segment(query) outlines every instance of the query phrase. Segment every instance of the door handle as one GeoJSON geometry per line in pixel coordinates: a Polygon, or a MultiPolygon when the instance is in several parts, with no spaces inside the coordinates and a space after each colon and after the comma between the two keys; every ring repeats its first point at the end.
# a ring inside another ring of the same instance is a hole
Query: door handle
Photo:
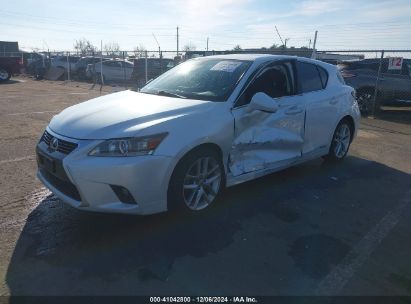
{"type": "Polygon", "coordinates": [[[334,105],[338,103],[338,98],[333,98],[329,103],[332,105],[334,105]]]}

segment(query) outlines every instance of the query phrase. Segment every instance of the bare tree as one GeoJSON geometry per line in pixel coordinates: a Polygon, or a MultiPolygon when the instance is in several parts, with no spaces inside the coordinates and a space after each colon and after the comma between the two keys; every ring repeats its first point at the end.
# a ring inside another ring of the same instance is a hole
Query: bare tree
{"type": "Polygon", "coordinates": [[[147,49],[146,49],[144,45],[140,44],[139,46],[135,47],[133,51],[134,51],[134,54],[136,58],[141,58],[145,57],[145,53],[147,49]]]}
{"type": "Polygon", "coordinates": [[[107,54],[108,55],[113,57],[120,56],[120,47],[118,43],[116,42],[109,42],[104,45],[104,50],[107,54]]]}
{"type": "Polygon", "coordinates": [[[190,42],[184,46],[183,49],[184,52],[193,51],[197,50],[196,49],[196,46],[190,42]]]}
{"type": "Polygon", "coordinates": [[[274,44],[268,48],[271,50],[274,50],[283,48],[283,45],[280,45],[280,46],[276,44],[274,44]]]}
{"type": "Polygon", "coordinates": [[[242,50],[241,46],[237,44],[233,49],[233,51],[241,51],[242,50]]]}
{"type": "Polygon", "coordinates": [[[84,38],[78,40],[76,40],[74,44],[74,49],[79,53],[84,56],[87,55],[93,55],[96,53],[97,49],[90,41],[84,38]]]}

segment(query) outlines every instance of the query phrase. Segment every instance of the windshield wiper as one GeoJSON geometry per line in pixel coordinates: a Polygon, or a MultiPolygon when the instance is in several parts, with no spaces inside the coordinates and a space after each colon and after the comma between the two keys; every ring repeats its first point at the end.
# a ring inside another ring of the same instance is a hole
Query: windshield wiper
{"type": "Polygon", "coordinates": [[[172,97],[174,97],[186,99],[187,97],[181,95],[166,91],[162,90],[161,90],[156,93],[158,95],[172,97]]]}

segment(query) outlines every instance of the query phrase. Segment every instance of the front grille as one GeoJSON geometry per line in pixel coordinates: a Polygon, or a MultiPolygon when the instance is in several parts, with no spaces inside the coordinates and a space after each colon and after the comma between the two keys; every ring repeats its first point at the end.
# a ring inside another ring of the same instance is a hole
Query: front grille
{"type": "MultiPolygon", "coordinates": [[[[74,149],[76,149],[78,145],[75,143],[74,143],[57,138],[58,142],[58,146],[57,151],[61,152],[62,153],[67,154],[71,153],[74,149]]],[[[49,132],[45,131],[43,135],[41,140],[44,141],[47,146],[50,146],[50,143],[53,138],[53,137],[49,132]]]]}
{"type": "Polygon", "coordinates": [[[43,169],[39,169],[43,177],[52,185],[61,192],[66,195],[75,200],[80,201],[81,201],[81,198],[79,193],[75,185],[68,181],[63,180],[43,169]]]}

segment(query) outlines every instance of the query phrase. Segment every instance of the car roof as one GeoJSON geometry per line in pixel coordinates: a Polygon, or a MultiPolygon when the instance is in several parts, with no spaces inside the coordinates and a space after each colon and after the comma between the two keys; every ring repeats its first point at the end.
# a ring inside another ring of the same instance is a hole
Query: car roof
{"type": "Polygon", "coordinates": [[[211,58],[231,60],[244,60],[253,61],[257,63],[262,63],[270,61],[280,60],[293,59],[298,59],[298,60],[319,65],[327,69],[335,70],[337,68],[333,65],[325,62],[304,57],[295,56],[287,55],[283,55],[261,54],[256,54],[251,53],[247,54],[236,54],[216,55],[204,57],[197,57],[193,59],[207,58],[211,58]]]}
{"type": "Polygon", "coordinates": [[[250,53],[246,54],[231,54],[219,55],[215,55],[204,57],[197,57],[194,59],[203,58],[208,58],[225,59],[242,60],[255,61],[259,61],[278,60],[285,59],[296,58],[296,56],[282,55],[261,54],[257,54],[250,53]]]}

